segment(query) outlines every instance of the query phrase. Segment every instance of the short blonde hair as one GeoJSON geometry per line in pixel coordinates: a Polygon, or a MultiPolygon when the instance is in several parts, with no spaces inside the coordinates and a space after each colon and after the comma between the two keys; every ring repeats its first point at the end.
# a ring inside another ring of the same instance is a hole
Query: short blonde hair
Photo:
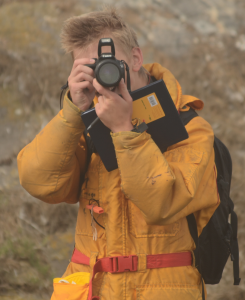
{"type": "Polygon", "coordinates": [[[106,8],[102,11],[98,11],[85,14],[78,16],[72,17],[65,21],[61,34],[61,39],[62,47],[67,53],[71,53],[74,49],[79,48],[85,48],[95,40],[103,35],[108,32],[111,33],[112,37],[120,43],[123,48],[125,52],[131,51],[131,49],[135,47],[139,47],[137,40],[136,34],[122,19],[117,12],[115,8],[106,8]]]}
{"type": "MultiPolygon", "coordinates": [[[[69,18],[65,22],[61,34],[61,39],[62,47],[66,53],[72,53],[74,50],[79,48],[82,49],[86,48],[90,44],[97,39],[103,36],[106,37],[105,34],[110,33],[114,39],[118,42],[123,49],[126,55],[128,55],[134,47],[139,47],[136,34],[122,19],[118,13],[115,8],[108,7],[100,11],[93,12],[69,18]]],[[[142,67],[139,71],[140,75],[144,74],[146,70],[142,67]]]]}

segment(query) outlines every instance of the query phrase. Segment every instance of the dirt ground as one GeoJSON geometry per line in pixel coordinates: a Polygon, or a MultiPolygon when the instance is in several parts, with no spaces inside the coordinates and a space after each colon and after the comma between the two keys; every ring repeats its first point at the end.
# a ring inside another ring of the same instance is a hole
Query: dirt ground
{"type": "MultiPolygon", "coordinates": [[[[72,60],[62,52],[60,45],[59,34],[63,21],[71,16],[99,9],[102,3],[98,0],[42,1],[24,1],[0,0],[0,162],[0,300],[15,299],[48,299],[52,291],[52,278],[61,276],[67,266],[73,249],[75,225],[78,205],[49,205],[31,197],[19,184],[16,156],[52,118],[59,110],[60,88],[68,79],[72,60]]],[[[146,63],[155,61],[170,69],[180,83],[184,93],[196,96],[205,101],[205,109],[200,113],[212,126],[215,133],[229,148],[233,162],[233,171],[231,197],[234,201],[239,223],[240,269],[242,280],[240,286],[233,286],[232,273],[232,264],[228,262],[221,283],[215,286],[208,286],[208,299],[245,299],[245,241],[244,237],[245,227],[244,215],[245,211],[244,195],[245,171],[245,29],[244,15],[245,9],[245,0],[205,0],[199,1],[157,0],[153,1],[143,0],[120,0],[115,3],[121,14],[137,33],[146,63]]],[[[105,4],[113,4],[113,0],[106,0],[105,4]]]]}

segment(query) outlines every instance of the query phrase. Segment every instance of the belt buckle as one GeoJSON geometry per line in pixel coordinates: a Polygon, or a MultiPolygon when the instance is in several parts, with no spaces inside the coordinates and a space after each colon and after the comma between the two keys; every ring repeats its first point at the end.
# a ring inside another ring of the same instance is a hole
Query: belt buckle
{"type": "Polygon", "coordinates": [[[137,271],[137,265],[138,259],[137,255],[128,255],[130,256],[125,256],[111,257],[112,261],[112,269],[111,273],[119,273],[131,271],[137,271]]]}

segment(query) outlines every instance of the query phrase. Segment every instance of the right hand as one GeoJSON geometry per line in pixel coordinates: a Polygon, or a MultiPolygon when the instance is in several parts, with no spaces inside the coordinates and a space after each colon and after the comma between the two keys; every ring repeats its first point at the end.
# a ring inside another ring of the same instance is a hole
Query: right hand
{"type": "Polygon", "coordinates": [[[68,83],[70,91],[70,95],[72,99],[72,101],[80,110],[85,111],[89,108],[95,96],[95,88],[93,87],[94,71],[89,67],[84,64],[92,64],[96,61],[93,59],[83,58],[75,60],[69,77],[68,78],[68,83]]]}

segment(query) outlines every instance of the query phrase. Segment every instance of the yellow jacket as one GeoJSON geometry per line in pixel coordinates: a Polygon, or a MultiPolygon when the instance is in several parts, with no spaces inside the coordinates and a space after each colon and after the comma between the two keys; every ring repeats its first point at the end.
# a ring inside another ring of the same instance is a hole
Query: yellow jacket
{"type": "MultiPolygon", "coordinates": [[[[190,121],[186,127],[190,138],[168,148],[166,152],[162,154],[148,133],[123,132],[111,134],[115,149],[119,168],[108,173],[98,154],[93,153],[86,173],[86,163],[87,147],[83,136],[84,126],[80,116],[81,111],[65,96],[64,107],[36,137],[33,141],[18,154],[18,166],[21,185],[33,196],[49,203],[67,202],[72,203],[80,202],[75,239],[76,248],[90,258],[90,267],[73,263],[69,264],[64,276],[77,272],[90,272],[97,258],[112,256],[138,254],[138,271],[116,274],[98,273],[93,284],[93,294],[101,296],[100,300],[133,299],[172,299],[201,299],[200,273],[193,266],[165,268],[148,270],[145,266],[145,258],[147,254],[155,254],[191,251],[196,248],[189,231],[186,216],[194,211],[197,222],[199,235],[219,204],[217,191],[213,144],[214,136],[211,126],[201,117],[197,117],[190,121]],[[104,213],[96,216],[97,220],[105,229],[97,225],[98,239],[94,242],[91,225],[91,214],[85,205],[95,203],[104,209],[104,213]],[[79,183],[84,179],[81,189],[79,183]]],[[[191,96],[182,95],[181,88],[172,74],[158,64],[149,64],[144,67],[157,79],[163,79],[178,110],[184,110],[186,104],[196,109],[202,109],[203,102],[191,96]]]]}

